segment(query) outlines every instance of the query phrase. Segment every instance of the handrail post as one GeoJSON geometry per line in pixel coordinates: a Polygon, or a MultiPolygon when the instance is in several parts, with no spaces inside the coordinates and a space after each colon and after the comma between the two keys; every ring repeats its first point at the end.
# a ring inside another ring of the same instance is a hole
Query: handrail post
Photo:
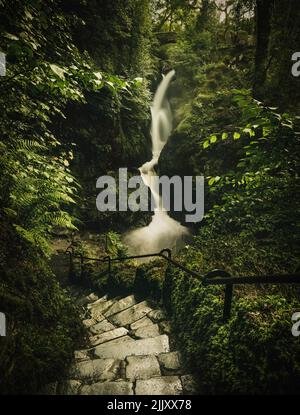
{"type": "MultiPolygon", "coordinates": [[[[223,310],[223,321],[226,322],[230,318],[233,293],[233,284],[231,283],[225,283],[225,294],[223,310]]],[[[209,279],[216,279],[216,278],[221,276],[225,279],[227,278],[231,278],[231,275],[227,272],[223,270],[217,269],[215,269],[205,275],[202,279],[203,284],[205,285],[209,285],[209,279]]]]}

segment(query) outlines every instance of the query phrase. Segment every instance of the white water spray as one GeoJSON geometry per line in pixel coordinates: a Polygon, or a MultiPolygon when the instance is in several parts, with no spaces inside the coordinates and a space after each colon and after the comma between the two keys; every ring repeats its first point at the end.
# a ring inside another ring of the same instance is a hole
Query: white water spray
{"type": "Polygon", "coordinates": [[[189,233],[188,229],[170,217],[167,212],[163,207],[161,198],[155,186],[155,179],[157,176],[154,167],[158,162],[162,150],[167,142],[172,130],[172,116],[170,106],[166,96],[167,89],[176,71],[172,70],[163,78],[155,94],[151,109],[152,121],[151,129],[152,145],[152,159],[148,162],[144,163],[139,169],[144,183],[150,188],[155,204],[154,214],[149,225],[130,232],[125,236],[124,241],[128,247],[131,254],[145,254],[158,252],[164,248],[168,248],[175,251],[182,246],[184,239],[189,233]]]}

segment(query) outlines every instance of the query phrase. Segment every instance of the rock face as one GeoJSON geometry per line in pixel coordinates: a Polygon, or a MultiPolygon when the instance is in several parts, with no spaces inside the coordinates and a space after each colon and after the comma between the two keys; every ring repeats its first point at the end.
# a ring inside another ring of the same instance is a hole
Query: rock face
{"type": "Polygon", "coordinates": [[[85,307],[86,311],[83,323],[89,335],[86,349],[74,351],[74,362],[70,368],[65,380],[46,386],[42,393],[68,395],[170,395],[193,394],[197,393],[198,387],[195,378],[187,372],[183,366],[179,352],[170,349],[169,335],[171,330],[165,314],[162,310],[152,308],[147,301],[137,302],[133,294],[124,298],[110,299],[106,296],[99,298],[92,293],[76,300],[77,303],[85,307]]]}

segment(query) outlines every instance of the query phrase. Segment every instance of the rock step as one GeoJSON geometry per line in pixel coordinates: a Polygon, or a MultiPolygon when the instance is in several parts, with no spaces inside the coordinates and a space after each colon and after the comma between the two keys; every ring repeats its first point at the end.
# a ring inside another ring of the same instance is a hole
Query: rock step
{"type": "Polygon", "coordinates": [[[170,351],[169,336],[171,328],[163,309],[154,309],[147,301],[137,302],[133,294],[123,298],[109,299],[107,295],[99,298],[96,294],[78,290],[76,302],[82,307],[84,317],[83,323],[89,334],[89,344],[86,349],[74,351],[74,362],[70,368],[65,380],[48,385],[48,394],[75,395],[167,395],[196,394],[198,387],[194,377],[186,372],[179,351],[170,351]]]}
{"type": "Polygon", "coordinates": [[[112,344],[112,342],[105,343],[95,347],[94,350],[94,354],[100,358],[107,358],[124,359],[128,356],[149,355],[157,355],[169,351],[169,339],[167,335],[160,335],[155,337],[137,340],[129,339],[118,344],[112,344]]]}
{"type": "Polygon", "coordinates": [[[144,380],[137,380],[135,390],[135,395],[180,395],[183,393],[183,389],[181,381],[178,376],[160,376],[162,377],[157,377],[144,380]]]}
{"type": "Polygon", "coordinates": [[[147,301],[143,301],[124,310],[116,314],[112,315],[108,318],[109,321],[118,326],[126,326],[131,324],[142,318],[153,310],[149,305],[147,301]]]}
{"type": "Polygon", "coordinates": [[[82,387],[80,391],[80,395],[134,395],[133,387],[133,383],[124,381],[117,381],[115,382],[101,382],[95,383],[91,385],[86,385],[82,387]]]}
{"type": "Polygon", "coordinates": [[[103,332],[105,333],[100,334],[90,337],[90,342],[91,346],[96,346],[100,344],[105,343],[124,336],[128,333],[128,330],[123,327],[118,327],[120,328],[113,329],[109,331],[103,332]]]}

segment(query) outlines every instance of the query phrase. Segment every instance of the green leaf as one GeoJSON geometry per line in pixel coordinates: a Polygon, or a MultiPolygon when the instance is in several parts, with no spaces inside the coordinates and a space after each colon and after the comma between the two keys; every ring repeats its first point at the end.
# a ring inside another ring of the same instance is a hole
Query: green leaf
{"type": "Polygon", "coordinates": [[[226,140],[228,137],[228,133],[225,133],[225,131],[222,135],[222,140],[226,140]]]}
{"type": "Polygon", "coordinates": [[[143,81],[143,78],[141,77],[136,77],[134,80],[134,81],[136,85],[137,87],[138,85],[138,87],[142,85],[143,81]]]}
{"type": "Polygon", "coordinates": [[[210,138],[210,143],[215,143],[217,140],[217,136],[216,135],[212,135],[210,138]]]}
{"type": "Polygon", "coordinates": [[[5,37],[11,40],[19,40],[19,38],[17,36],[10,33],[5,33],[4,36],[5,37]]]}
{"type": "Polygon", "coordinates": [[[99,72],[94,72],[95,77],[99,80],[102,80],[102,74],[99,72]]]}
{"type": "Polygon", "coordinates": [[[64,72],[66,72],[63,69],[58,66],[54,64],[51,64],[49,65],[51,69],[60,79],[64,80],[65,78],[64,72]]]}
{"type": "Polygon", "coordinates": [[[203,146],[204,149],[208,148],[210,145],[210,144],[209,140],[205,140],[207,141],[204,141],[203,146]]]}
{"type": "Polygon", "coordinates": [[[240,138],[241,137],[240,133],[236,132],[235,132],[233,136],[234,140],[236,140],[240,138]]]}

